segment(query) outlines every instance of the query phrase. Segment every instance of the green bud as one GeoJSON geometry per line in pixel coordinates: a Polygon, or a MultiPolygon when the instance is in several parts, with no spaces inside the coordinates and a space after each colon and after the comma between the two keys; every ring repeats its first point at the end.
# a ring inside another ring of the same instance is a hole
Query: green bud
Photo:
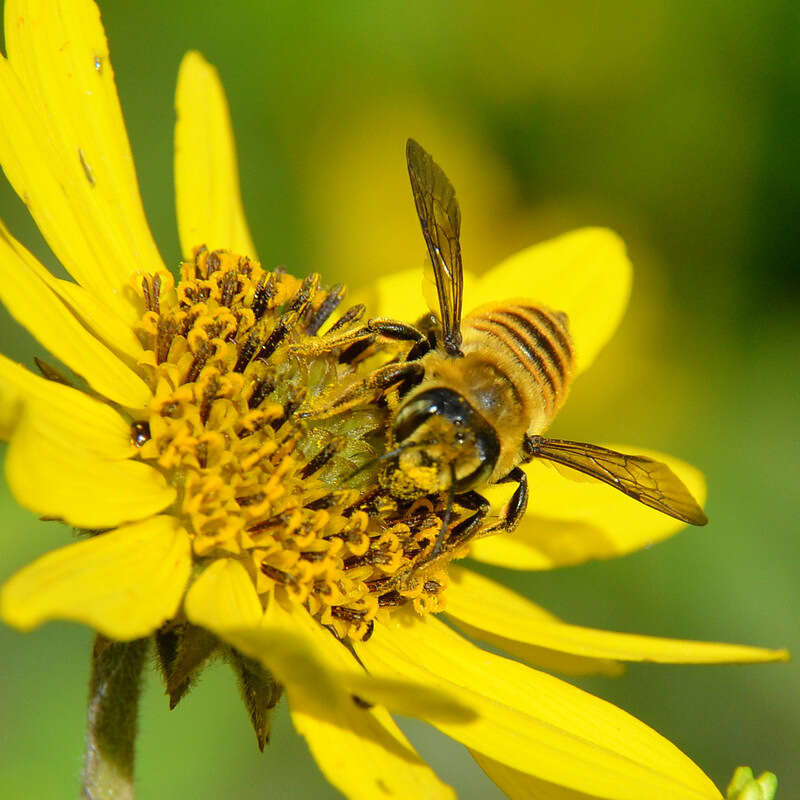
{"type": "Polygon", "coordinates": [[[777,791],[778,782],[776,777],[773,773],[767,772],[762,773],[758,778],[754,778],[752,768],[743,766],[737,768],[727,788],[726,795],[726,800],[773,800],[777,791]]]}

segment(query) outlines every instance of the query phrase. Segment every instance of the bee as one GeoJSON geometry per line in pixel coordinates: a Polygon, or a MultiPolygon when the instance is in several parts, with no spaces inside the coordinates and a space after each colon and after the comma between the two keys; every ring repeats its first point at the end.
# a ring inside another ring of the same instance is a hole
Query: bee
{"type": "Polygon", "coordinates": [[[432,554],[436,555],[448,544],[491,532],[514,529],[526,511],[529,494],[526,476],[520,465],[540,458],[576,470],[611,486],[643,504],[692,525],[706,525],[707,517],[686,487],[665,464],[645,457],[625,454],[595,445],[542,436],[567,398],[574,369],[574,356],[567,315],[521,298],[480,306],[462,319],[463,272],[460,239],[461,214],[453,187],[443,171],[417,142],[410,138],[405,151],[414,201],[433,270],[439,310],[406,359],[414,363],[417,384],[401,396],[391,422],[391,442],[382,481],[389,494],[399,500],[410,500],[437,493],[448,496],[444,521],[432,554]],[[483,527],[490,503],[475,490],[490,484],[514,482],[518,485],[495,525],[483,527]],[[453,500],[474,513],[447,531],[453,500]]]}

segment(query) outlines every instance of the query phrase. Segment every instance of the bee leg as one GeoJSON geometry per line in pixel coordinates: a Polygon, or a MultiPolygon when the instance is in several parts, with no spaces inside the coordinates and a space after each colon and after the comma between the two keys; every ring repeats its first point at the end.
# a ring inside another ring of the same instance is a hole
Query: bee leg
{"type": "Polygon", "coordinates": [[[396,320],[384,318],[372,318],[367,323],[367,327],[373,332],[378,335],[390,339],[400,341],[409,341],[418,343],[426,339],[425,335],[416,327],[396,320]]]}
{"type": "Polygon", "coordinates": [[[314,337],[340,304],[345,295],[346,291],[342,284],[337,284],[332,286],[319,307],[308,316],[305,328],[307,335],[314,337]]]}
{"type": "Polygon", "coordinates": [[[476,512],[453,527],[447,539],[447,545],[457,545],[472,538],[479,528],[482,522],[488,513],[490,506],[488,500],[478,493],[472,490],[456,497],[458,504],[468,509],[476,512]]]}
{"type": "Polygon", "coordinates": [[[317,355],[363,342],[370,343],[379,337],[398,341],[408,341],[416,343],[426,340],[424,334],[414,327],[395,320],[384,318],[372,318],[366,324],[352,330],[320,337],[291,347],[290,352],[317,355]]]}
{"type": "Polygon", "coordinates": [[[417,356],[413,358],[409,357],[421,344],[425,346],[424,333],[412,326],[392,320],[382,319],[373,319],[364,327],[370,329],[369,337],[361,339],[343,349],[339,357],[339,362],[344,364],[352,363],[364,353],[379,336],[398,341],[411,341],[415,342],[404,360],[408,361],[417,360],[417,356]]]}
{"type": "MultiPolygon", "coordinates": [[[[422,381],[425,375],[424,368],[422,370],[410,372],[408,377],[403,382],[397,386],[396,390],[398,399],[404,397],[408,392],[422,381]]],[[[406,364],[419,364],[418,360],[414,359],[406,359],[406,364]]]]}
{"type": "Polygon", "coordinates": [[[418,360],[428,353],[428,352],[436,347],[436,338],[434,330],[429,330],[426,336],[414,344],[406,357],[406,361],[413,361],[418,360]]]}
{"type": "Polygon", "coordinates": [[[318,419],[327,418],[340,414],[360,404],[366,396],[378,396],[387,390],[408,379],[418,375],[424,374],[424,368],[417,362],[388,364],[374,371],[365,378],[347,389],[329,405],[323,409],[306,411],[297,416],[301,418],[313,417],[318,419]]]}
{"type": "Polygon", "coordinates": [[[487,535],[499,532],[512,532],[519,523],[527,508],[529,496],[527,477],[524,471],[519,467],[515,467],[496,483],[518,482],[518,486],[511,498],[503,510],[501,520],[495,525],[481,531],[481,536],[487,535]]]}

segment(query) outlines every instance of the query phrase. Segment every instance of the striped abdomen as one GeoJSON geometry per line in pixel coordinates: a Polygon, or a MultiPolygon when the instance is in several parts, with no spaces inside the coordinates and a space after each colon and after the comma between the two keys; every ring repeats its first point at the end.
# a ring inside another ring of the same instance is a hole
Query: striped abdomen
{"type": "Polygon", "coordinates": [[[512,384],[531,433],[541,432],[552,420],[566,399],[571,379],[573,364],[573,349],[567,326],[566,315],[522,302],[513,301],[487,305],[476,309],[463,321],[464,353],[484,354],[487,359],[493,354],[494,368],[512,384]]]}

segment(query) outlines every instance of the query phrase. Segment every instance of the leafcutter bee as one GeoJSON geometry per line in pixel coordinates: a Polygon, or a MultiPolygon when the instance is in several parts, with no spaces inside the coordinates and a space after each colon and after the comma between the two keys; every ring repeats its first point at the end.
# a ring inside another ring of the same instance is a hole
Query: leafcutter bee
{"type": "Polygon", "coordinates": [[[529,503],[527,479],[520,465],[536,458],[551,461],[602,481],[649,507],[693,525],[706,525],[707,517],[681,480],[665,464],[645,457],[624,454],[595,445],[542,436],[567,397],[573,374],[573,349],[567,315],[521,298],[481,305],[462,320],[463,273],[460,240],[460,211],[453,186],[439,166],[415,140],[408,139],[406,153],[413,196],[433,270],[438,300],[439,315],[408,356],[415,365],[417,384],[402,396],[391,423],[392,436],[383,481],[386,490],[397,499],[408,500],[435,493],[448,495],[447,512],[433,555],[440,553],[445,540],[461,541],[477,533],[514,529],[529,503]],[[488,484],[514,482],[518,485],[496,525],[485,528],[483,523],[490,505],[476,490],[488,484]],[[476,512],[446,532],[453,502],[476,512]]]}

